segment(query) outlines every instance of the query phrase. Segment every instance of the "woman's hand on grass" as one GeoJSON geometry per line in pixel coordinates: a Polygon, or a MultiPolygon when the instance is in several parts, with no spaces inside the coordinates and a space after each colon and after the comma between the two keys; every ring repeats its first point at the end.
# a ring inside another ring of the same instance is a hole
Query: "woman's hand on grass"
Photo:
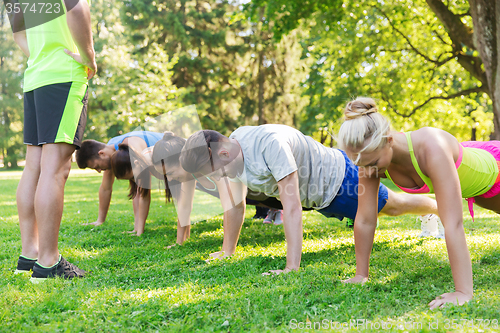
{"type": "Polygon", "coordinates": [[[262,273],[263,276],[276,275],[282,274],[284,273],[288,273],[295,270],[296,271],[298,270],[296,269],[292,269],[286,268],[283,270],[270,270],[267,272],[262,273]]]}
{"type": "Polygon", "coordinates": [[[435,309],[439,307],[442,307],[449,303],[456,305],[462,305],[471,300],[473,296],[456,291],[457,292],[450,293],[446,293],[439,296],[434,300],[429,303],[429,306],[431,310],[435,309]]]}
{"type": "Polygon", "coordinates": [[[127,233],[132,235],[133,236],[139,236],[143,233],[142,232],[140,233],[134,229],[135,230],[129,231],[125,231],[122,233],[127,233]]]}
{"type": "Polygon", "coordinates": [[[89,223],[85,223],[82,225],[88,225],[99,226],[103,224],[105,222],[98,221],[94,221],[96,222],[89,223]]]}
{"type": "Polygon", "coordinates": [[[368,277],[360,275],[355,275],[354,277],[346,280],[341,281],[344,283],[359,283],[363,284],[367,282],[368,281],[368,277]]]}
{"type": "Polygon", "coordinates": [[[217,252],[212,253],[209,255],[209,259],[205,260],[208,263],[215,260],[225,259],[230,257],[232,255],[225,255],[227,254],[223,251],[219,251],[217,252]]]}

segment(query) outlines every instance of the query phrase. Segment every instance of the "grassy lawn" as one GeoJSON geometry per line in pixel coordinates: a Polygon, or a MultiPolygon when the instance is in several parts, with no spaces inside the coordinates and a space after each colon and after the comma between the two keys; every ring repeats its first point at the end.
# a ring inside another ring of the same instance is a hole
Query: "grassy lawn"
{"type": "MultiPolygon", "coordinates": [[[[38,285],[30,284],[29,277],[12,275],[21,249],[15,194],[21,172],[0,172],[0,324],[0,331],[82,332],[163,331],[286,332],[305,327],[339,330],[342,323],[349,326],[344,331],[381,331],[458,332],[499,331],[500,289],[500,226],[498,215],[477,208],[474,223],[465,208],[465,228],[472,259],[475,284],[475,298],[467,306],[446,308],[434,311],[428,310],[427,303],[439,294],[453,291],[453,284],[444,241],[418,238],[419,228],[414,216],[380,219],[371,261],[371,280],[365,285],[343,285],[340,281],[354,275],[355,269],[353,232],[336,219],[327,219],[315,212],[304,212],[304,241],[301,271],[272,277],[260,275],[267,270],[284,268],[286,250],[282,226],[263,225],[261,220],[251,220],[255,210],[249,206],[236,255],[228,260],[206,263],[209,253],[218,251],[222,243],[222,217],[218,216],[193,225],[191,238],[182,246],[166,249],[176,241],[176,213],[173,204],[165,204],[162,192],[155,191],[145,232],[140,238],[123,233],[134,228],[132,206],[126,197],[128,182],[120,181],[115,182],[111,207],[106,223],[100,227],[84,226],[84,222],[93,222],[97,218],[98,192],[101,176],[94,172],[72,173],[66,186],[64,215],[60,233],[59,250],[70,261],[93,274],[87,278],[73,281],[57,279],[38,285]],[[464,327],[452,329],[454,324],[464,327]]],[[[207,212],[216,204],[205,199],[207,212]]]]}

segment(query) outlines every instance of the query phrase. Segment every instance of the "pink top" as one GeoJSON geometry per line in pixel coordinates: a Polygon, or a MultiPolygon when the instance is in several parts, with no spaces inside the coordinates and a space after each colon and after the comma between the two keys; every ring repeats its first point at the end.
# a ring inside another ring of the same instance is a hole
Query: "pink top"
{"type": "MultiPolygon", "coordinates": [[[[429,187],[426,183],[422,186],[423,187],[410,189],[411,188],[405,188],[397,184],[393,181],[394,184],[399,188],[405,192],[413,194],[425,194],[430,193],[430,191],[429,187]]],[[[455,164],[456,168],[458,169],[462,161],[463,151],[462,145],[459,145],[459,155],[457,160],[455,164]]],[[[389,175],[388,171],[386,171],[386,174],[388,178],[392,181],[391,177],[389,175]]],[[[418,165],[414,165],[415,169],[421,170],[420,169],[418,165]]],[[[412,151],[411,149],[410,154],[414,154],[413,149],[412,151]]],[[[414,160],[416,161],[416,157],[414,160]]],[[[425,179],[421,179],[424,180],[425,183],[425,179]]]]}

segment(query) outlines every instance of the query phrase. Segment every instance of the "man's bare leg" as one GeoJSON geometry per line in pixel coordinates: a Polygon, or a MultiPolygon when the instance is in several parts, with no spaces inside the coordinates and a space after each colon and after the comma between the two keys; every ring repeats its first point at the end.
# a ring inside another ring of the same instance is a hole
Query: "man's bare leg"
{"type": "Polygon", "coordinates": [[[35,196],[35,210],[36,220],[38,224],[39,242],[38,263],[45,267],[50,267],[57,263],[59,258],[58,245],[58,238],[63,209],[64,199],[64,188],[71,166],[71,156],[75,149],[75,146],[64,143],[58,143],[54,144],[46,144],[42,147],[40,175],[35,196]]]}
{"type": "Polygon", "coordinates": [[[419,195],[404,193],[396,193],[389,189],[388,190],[388,199],[386,204],[383,208],[380,213],[386,215],[393,216],[397,216],[407,214],[414,214],[419,215],[434,214],[438,215],[437,204],[435,200],[423,195],[419,195]]]}
{"type": "Polygon", "coordinates": [[[37,146],[27,145],[26,164],[20,181],[17,188],[16,197],[20,228],[22,245],[22,250],[21,255],[27,258],[36,259],[38,256],[38,229],[34,206],[36,189],[39,180],[41,159],[42,151],[42,147],[37,146]]]}

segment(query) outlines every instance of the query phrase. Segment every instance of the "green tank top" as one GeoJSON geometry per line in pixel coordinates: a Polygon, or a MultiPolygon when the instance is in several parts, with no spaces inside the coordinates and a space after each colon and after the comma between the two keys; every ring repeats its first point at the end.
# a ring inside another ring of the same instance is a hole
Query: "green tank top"
{"type": "MultiPolygon", "coordinates": [[[[485,150],[477,148],[467,147],[460,146],[460,154],[455,166],[456,166],[460,182],[462,195],[463,198],[471,198],[486,193],[494,184],[499,171],[497,163],[492,154],[485,150]]],[[[416,171],[424,182],[426,186],[419,189],[406,189],[396,184],[399,188],[406,192],[419,193],[434,193],[433,185],[429,177],[424,175],[419,166],[414,153],[410,132],[406,132],[406,136],[412,163],[416,171]]],[[[385,171],[386,176],[392,181],[388,171],[385,171]]]]}
{"type": "MultiPolygon", "coordinates": [[[[79,52],[73,40],[64,14],[50,21],[28,29],[26,30],[27,40],[30,55],[24,77],[24,83],[23,88],[24,92],[31,91],[40,87],[58,83],[73,82],[87,83],[87,76],[85,67],[77,62],[70,56],[65,53],[63,49],[67,49],[75,53],[79,52]]],[[[31,5],[40,3],[32,0],[23,1],[23,3],[29,3],[28,9],[24,13],[24,18],[27,23],[30,20],[39,20],[39,16],[35,17],[29,9],[31,5]]],[[[66,10],[64,5],[63,0],[48,0],[43,3],[52,3],[51,11],[66,10]]]]}

